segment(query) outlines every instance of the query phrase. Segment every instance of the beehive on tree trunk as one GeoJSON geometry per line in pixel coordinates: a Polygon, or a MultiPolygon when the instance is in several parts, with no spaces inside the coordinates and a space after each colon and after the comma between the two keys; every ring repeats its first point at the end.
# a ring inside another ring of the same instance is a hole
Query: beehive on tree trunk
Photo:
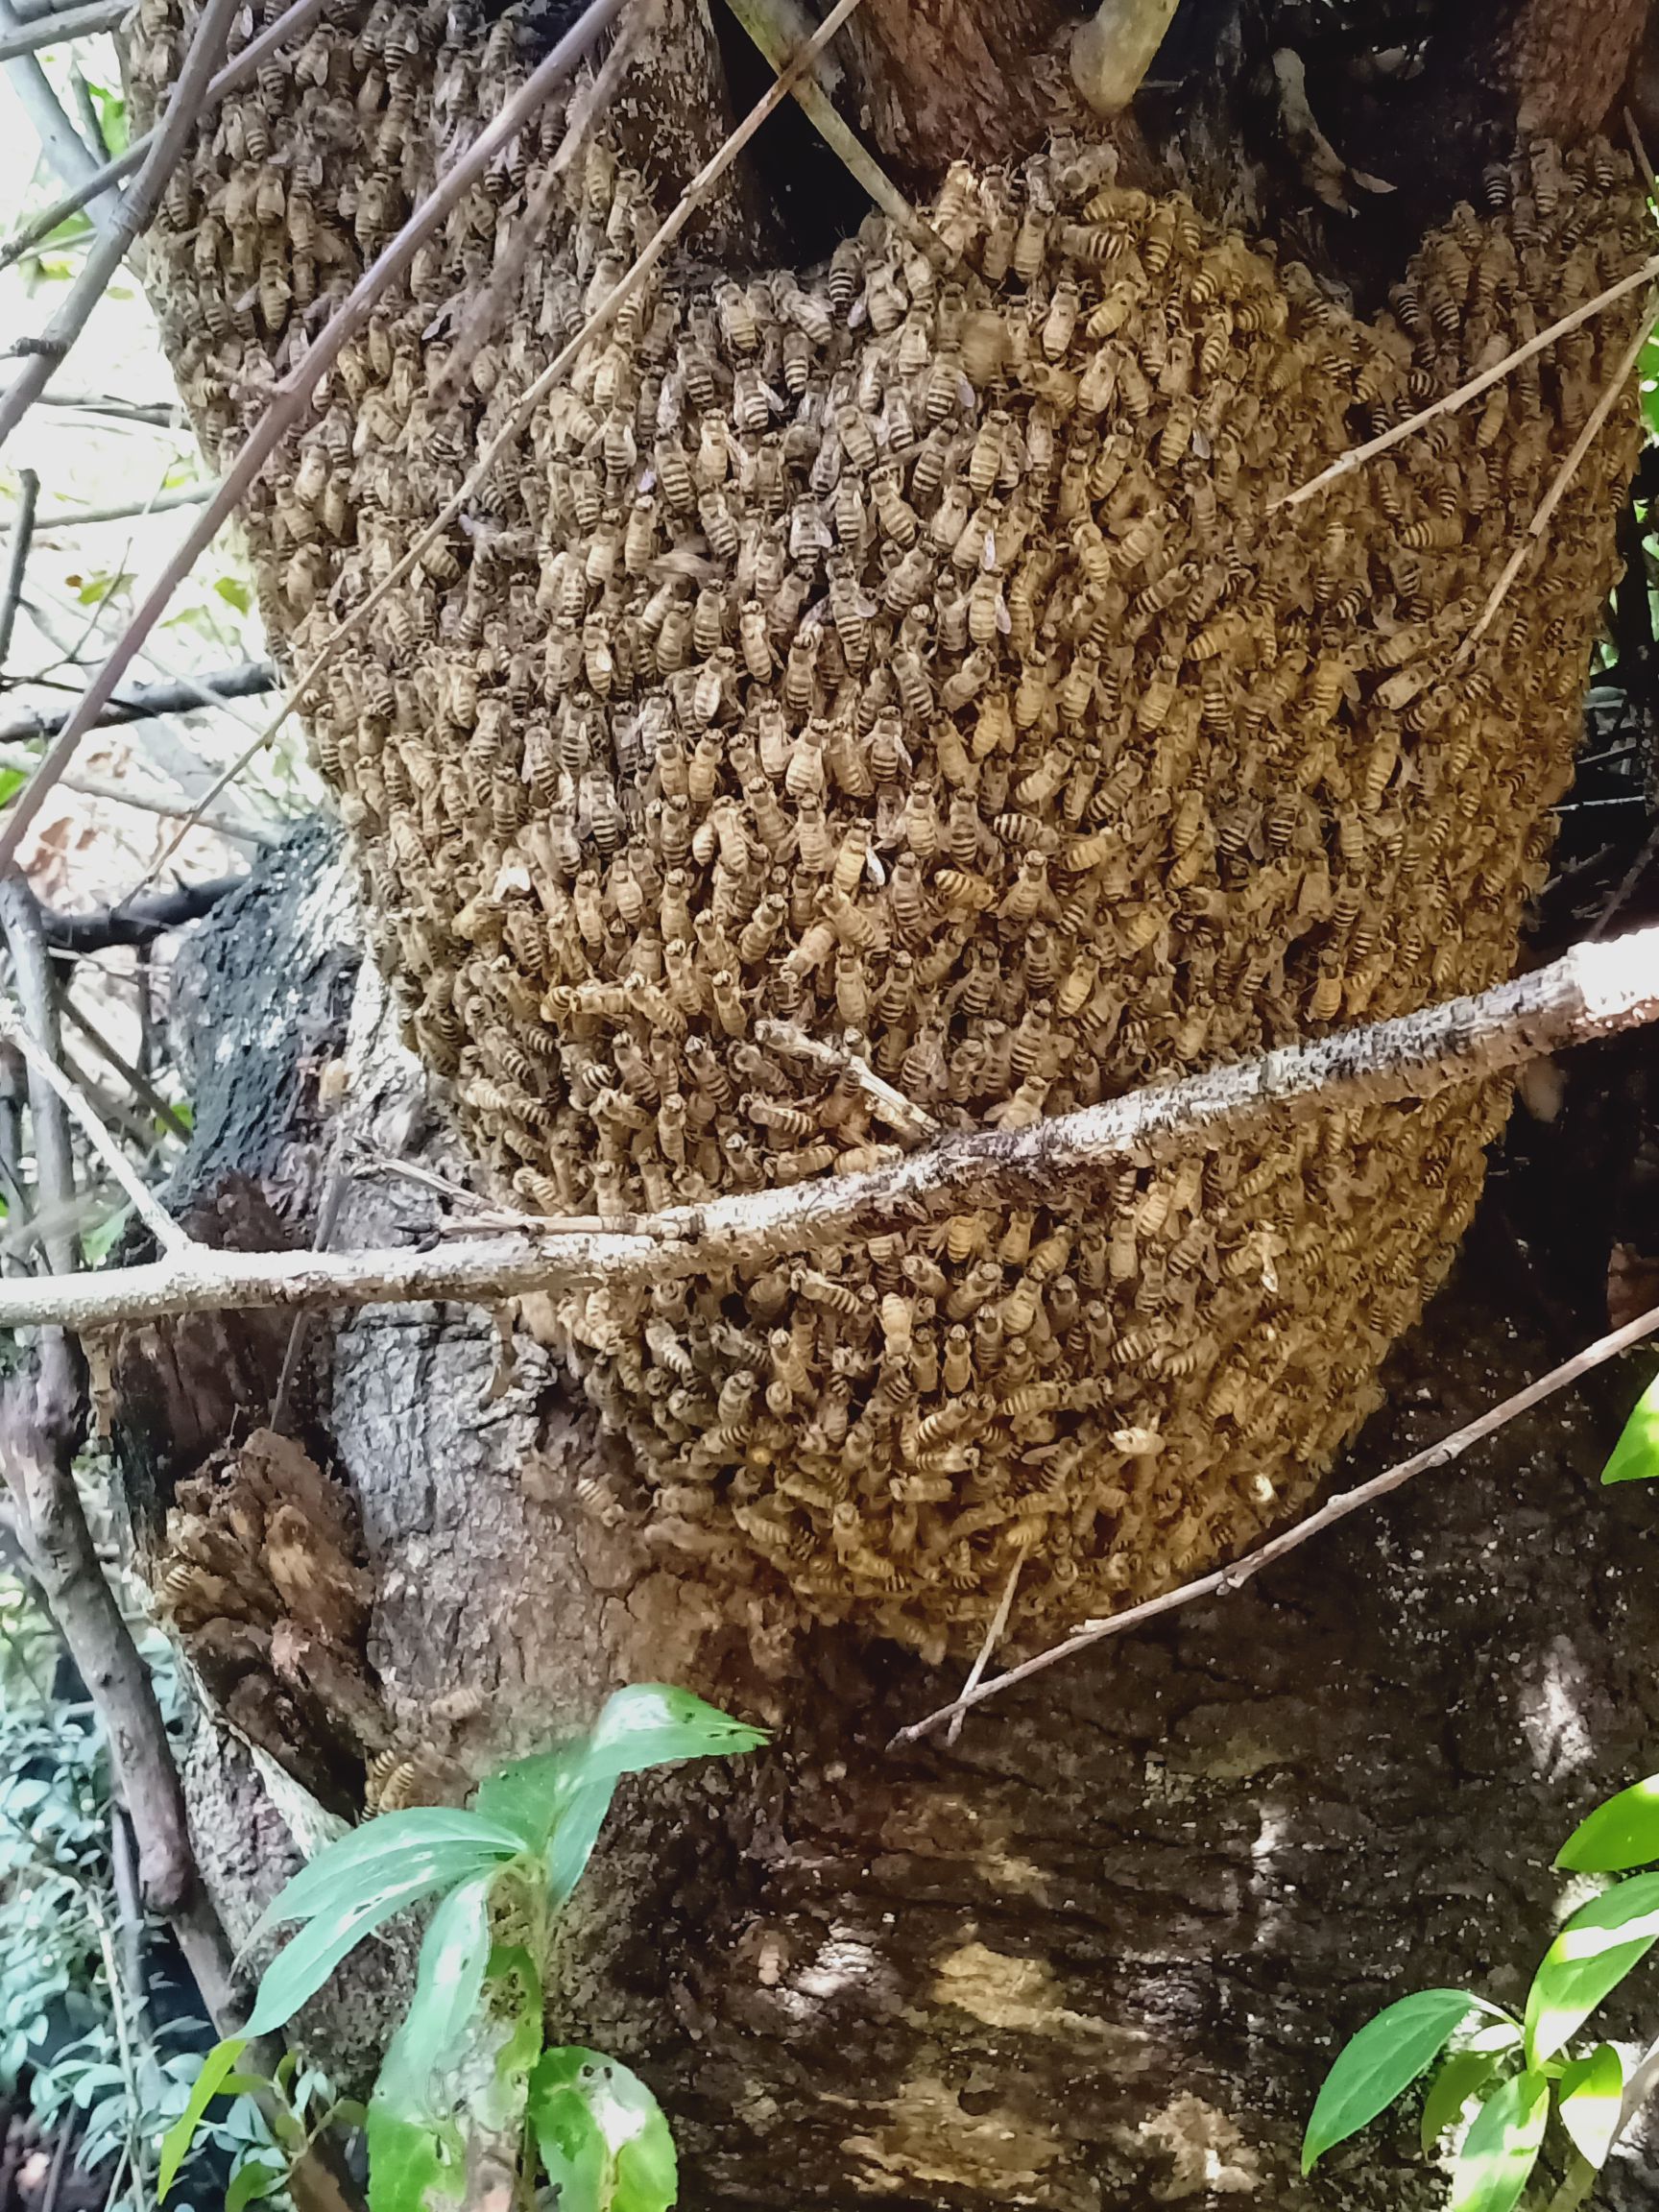
{"type": "MultiPolygon", "coordinates": [[[[532,1210],[617,1214],[860,1167],[901,1141],[867,1092],[778,1047],[768,1019],[854,1050],[947,1127],[1017,1126],[1180,1072],[1491,984],[1510,970],[1523,903],[1542,879],[1635,432],[1623,408],[1592,446],[1535,561],[1473,655],[1458,649],[1630,336],[1627,314],[1606,314],[1310,505],[1274,504],[1374,426],[1402,419],[1628,270],[1642,248],[1642,204],[1620,158],[1533,144],[1426,244],[1375,326],[1178,200],[1117,188],[1107,149],[1066,141],[1014,172],[951,171],[933,214],[942,258],[874,218],[821,269],[745,276],[670,264],[546,397],[448,534],[348,640],[316,688],[314,742],[361,853],[373,921],[420,1048],[501,1188],[532,1210]]],[[[1380,1360],[1440,1277],[1469,1214],[1507,1094],[1491,1084],[1420,1106],[1320,1113],[1241,1149],[1148,1159],[1069,1210],[960,1215],[936,1228],[637,1294],[572,1297],[551,1321],[591,1397],[635,1444],[653,1538],[757,1624],[786,1599],[937,1651],[976,1635],[1019,1558],[1018,1639],[1153,1592],[1246,1541],[1303,1502],[1374,1400],[1380,1360]]],[[[561,140],[556,106],[467,199],[374,316],[252,497],[250,529],[272,633],[298,666],[399,562],[548,361],[627,268],[665,209],[600,136],[567,174],[565,216],[517,276],[510,314],[449,393],[453,334],[561,140]]],[[[297,61],[228,100],[170,195],[151,264],[180,384],[212,450],[231,442],[266,383],[433,180],[458,120],[492,111],[527,69],[511,19],[461,37],[445,12],[373,2],[358,33],[319,26],[297,61]]],[[[165,0],[143,0],[136,71],[164,79],[184,31],[165,0]]]]}

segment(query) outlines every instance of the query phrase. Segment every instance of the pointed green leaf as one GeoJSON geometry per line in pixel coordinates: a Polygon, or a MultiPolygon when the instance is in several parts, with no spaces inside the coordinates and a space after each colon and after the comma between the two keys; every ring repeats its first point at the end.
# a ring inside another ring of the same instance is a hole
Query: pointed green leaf
{"type": "Polygon", "coordinates": [[[1659,1477],[1659,1376],[1655,1377],[1636,1403],[1600,1477],[1604,1485],[1659,1477]]]}
{"type": "Polygon", "coordinates": [[[589,1741],[589,1773],[593,1779],[637,1771],[682,1759],[740,1754],[757,1748],[768,1742],[767,1732],[736,1720],[686,1691],[658,1684],[638,1684],[620,1690],[608,1698],[589,1741]]]}
{"type": "Polygon", "coordinates": [[[1570,2062],[1559,2077],[1557,2092],[1561,2120],[1578,2152],[1592,2167],[1601,2168],[1618,2129],[1624,2088],[1623,2067],[1617,2050],[1604,2042],[1587,2057],[1570,2062]]]}
{"type": "Polygon", "coordinates": [[[397,1887],[419,1870],[429,1876],[428,1887],[447,1886],[524,1850],[524,1839],[515,1831],[471,1810],[421,1807],[377,1816],[326,1846],[286,1884],[263,1913],[249,1943],[282,1922],[306,1919],[365,1899],[374,1888],[397,1887]]]}
{"type": "Polygon", "coordinates": [[[360,1940],[405,1907],[422,1899],[436,1887],[448,1886],[424,1871],[406,1878],[403,1887],[377,1892],[367,1900],[308,1921],[273,1960],[260,1982],[254,2010],[243,2032],[249,2039],[276,2031],[319,1989],[360,1940]]]}
{"type": "Polygon", "coordinates": [[[586,1781],[571,1791],[559,1815],[548,1844],[545,1863],[548,1898],[555,1910],[561,1908],[573,1892],[590,1858],[613,1798],[619,1776],[604,1775],[586,1781]]]}
{"type": "Polygon", "coordinates": [[[1647,1874],[1617,1884],[1572,1915],[1560,1930],[1541,1962],[1528,1994],[1526,2014],[1528,2062],[1534,2065],[1561,2048],[1606,1995],[1639,1962],[1659,1935],[1659,1874],[1647,1874]]]}
{"type": "Polygon", "coordinates": [[[209,2104],[236,2065],[249,2038],[245,2036],[222,2040],[205,2056],[182,2112],[167,2130],[161,2141],[156,2178],[157,2200],[164,2200],[190,2148],[194,2135],[209,2104]]]}
{"type": "Polygon", "coordinates": [[[1301,2168],[1306,2175],[1324,2152],[1358,2130],[1381,2113],[1431,2064],[1479,2001],[1467,1992],[1441,1988],[1420,1992],[1396,2002],[1362,2028],[1340,2052],[1320,2090],[1304,2140],[1301,2168]]]}
{"type": "Polygon", "coordinates": [[[368,2112],[366,2129],[369,2152],[369,2212],[428,2212],[428,2196],[460,2199],[465,2189],[465,2161],[459,2137],[452,2128],[436,2129],[397,2117],[372,2099],[368,2112]]]}
{"type": "Polygon", "coordinates": [[[1493,2053],[1470,2049],[1452,2054],[1442,2065],[1427,2094],[1420,2124],[1420,2140],[1426,2155],[1431,2152],[1441,2136],[1457,2122],[1470,2099],[1483,2092],[1498,2071],[1499,2059],[1493,2053]]]}
{"type": "Polygon", "coordinates": [[[579,2047],[561,2047],[545,2052],[531,2075],[528,2112],[549,2181],[559,2189],[559,2212],[667,2212],[678,2197],[677,2160],[668,2125],[647,2085],[618,2061],[579,2047]]]}
{"type": "Polygon", "coordinates": [[[1532,2170],[1544,2135],[1549,2110],[1549,2083],[1541,2074],[1523,2073],[1503,2083],[1482,2105],[1471,2126],[1454,2171],[1449,2212],[1512,2212],[1532,2170]]]}
{"type": "Polygon", "coordinates": [[[1573,1871],[1620,1872],[1659,1859],[1659,1776],[1654,1776],[1623,1791],[1592,1811],[1574,1832],[1556,1858],[1556,1865],[1573,1871]]]}
{"type": "Polygon", "coordinates": [[[573,1749],[580,1753],[580,1747],[560,1747],[516,1762],[479,1785],[472,1801],[477,1814],[514,1832],[530,1850],[540,1851],[544,1845],[560,1807],[573,1783],[573,1749]]]}
{"type": "Polygon", "coordinates": [[[454,2058],[476,2013],[490,1947],[489,1895],[494,1872],[471,1878],[445,1896],[434,1913],[422,1942],[412,2002],[385,2055],[373,2094],[396,2116],[416,2121],[441,2117],[432,2101],[433,2076],[454,2058]]]}
{"type": "Polygon", "coordinates": [[[519,1946],[499,1946],[491,1954],[486,1976],[492,1989],[501,1989],[512,2029],[496,2056],[496,2081],[506,2087],[526,2078],[541,2052],[544,2032],[541,1984],[530,1952],[519,1946]]]}
{"type": "Polygon", "coordinates": [[[256,2154],[244,2159],[231,2175],[226,2190],[224,2212],[245,2212],[248,2205],[260,2199],[273,2195],[285,2181],[287,2169],[273,2157],[256,2154]]]}

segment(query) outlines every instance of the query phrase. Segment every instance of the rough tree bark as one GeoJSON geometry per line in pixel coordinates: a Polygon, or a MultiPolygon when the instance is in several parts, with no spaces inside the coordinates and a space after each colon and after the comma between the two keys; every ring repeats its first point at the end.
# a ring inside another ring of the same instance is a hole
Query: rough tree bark
{"type": "MultiPolygon", "coordinates": [[[[759,1654],[692,1582],[663,1573],[629,1532],[630,1467],[531,1348],[508,1365],[487,1314],[375,1309],[307,1334],[293,1423],[354,1501],[370,1611],[343,1679],[319,1688],[293,1638],[196,1637],[209,1709],[192,1777],[199,1843],[220,1907],[238,1935],[283,1872],[303,1810],[280,1771],[341,1810],[400,1771],[435,1792],[586,1713],[614,1679],[679,1678],[783,1728],[778,1749],[742,1767],[625,1795],[554,1997],[561,2031],[637,2061],[670,2108],[684,2148],[687,2205],[1104,2208],[1160,2202],[1409,2207],[1438,2200],[1405,2121],[1389,2123],[1301,2182],[1293,2154],[1314,2086],[1335,2042],[1390,1995],[1455,1981],[1515,1999],[1560,1895],[1547,1860],[1578,1812],[1651,1762],[1657,1696],[1642,1656],[1659,1626],[1659,1533],[1646,1499],[1594,1488],[1627,1384],[1614,1379],[1225,1600],[1066,1668],[971,1719],[958,1745],[888,1756],[886,1740],[956,1684],[847,1632],[759,1654]]],[[[1472,27],[1461,10],[1398,5],[1361,37],[1352,11],[1189,0],[1124,146],[1374,294],[1425,225],[1474,185],[1541,61],[1576,120],[1613,101],[1641,11],[1507,6],[1472,27]],[[1401,184],[1341,218],[1313,204],[1262,73],[1274,47],[1301,40],[1317,118],[1353,165],[1401,184]],[[1358,50],[1431,29],[1419,74],[1395,84],[1356,68],[1358,50]]],[[[200,1235],[309,1238],[336,1166],[372,1149],[445,1161],[417,1070],[395,1046],[373,972],[356,974],[342,867],[320,834],[282,851],[203,927],[193,958],[197,1135],[176,1196],[200,1235]],[[319,1111],[338,1058],[354,1071],[341,1121],[319,1111]]],[[[851,61],[851,97],[894,162],[917,178],[953,151],[1000,154],[1031,137],[1060,92],[1064,9],[959,0],[908,10],[872,0],[851,61]]],[[[114,1361],[138,1551],[153,1557],[177,1486],[270,1419],[291,1325],[253,1315],[129,1333],[114,1361]]],[[[1358,1476],[1447,1431],[1594,1330],[1587,1311],[1518,1310],[1512,1255],[1490,1224],[1391,1372],[1390,1399],[1348,1471],[1358,1476]]],[[[425,1233],[432,1198],[395,1178],[350,1175],[331,1234],[339,1244],[425,1233]]],[[[373,2049],[376,2012],[361,2003],[315,2020],[316,2039],[348,2073],[373,2049]]],[[[1659,2204],[1638,2137],[1606,2187],[1610,2204],[1659,2204]]]]}

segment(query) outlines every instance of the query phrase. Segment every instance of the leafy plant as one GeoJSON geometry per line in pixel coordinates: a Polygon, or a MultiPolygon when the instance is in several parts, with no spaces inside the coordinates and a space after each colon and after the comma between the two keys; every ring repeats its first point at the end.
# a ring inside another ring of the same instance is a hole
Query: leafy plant
{"type": "MultiPolygon", "coordinates": [[[[557,2187],[560,2212],[666,2212],[678,2190],[670,2128],[647,2086],[616,2059],[577,2046],[543,2047],[542,1988],[553,1927],[586,1869],[622,1775],[689,1759],[738,1754],[759,1746],[766,1737],[682,1690],[640,1684],[613,1695],[589,1734],[510,1767],[479,1787],[470,1809],[421,1808],[380,1815],[325,1848],[285,1886],[253,1934],[291,1921],[300,1928],[266,1968],[245,2033],[214,2048],[162,2147],[156,2193],[164,2197],[213,2099],[265,2085],[236,2071],[248,2042],[281,2028],[365,1937],[413,1904],[431,1904],[410,2005],[387,2050],[365,2114],[372,2212],[421,2212],[429,2198],[462,2196],[469,2141],[557,2187]]],[[[317,2131],[296,2136],[276,2123],[276,2136],[292,2158],[317,2131]]]]}
{"type": "MultiPolygon", "coordinates": [[[[1575,1911],[1558,1931],[1536,1969],[1521,2018],[1466,1990],[1431,1989],[1397,2001],[1365,2025],[1341,2050],[1321,2088],[1303,2141],[1302,2171],[1382,2114],[1440,2061],[1422,2106],[1421,2136],[1426,2153],[1475,2106],[1453,2168],[1449,2212],[1511,2212],[1527,2185],[1554,2114],[1572,2149],[1575,2180],[1587,2186],[1603,2165],[1622,2123],[1625,2080],[1621,2056],[1606,2041],[1575,2056],[1572,2044],[1590,2017],[1659,1939],[1659,1872],[1632,1872],[1659,1861],[1659,1775],[1623,1791],[1593,1811],[1567,1840],[1554,1863],[1568,1872],[1629,1874],[1575,1911]]],[[[1659,1381],[1658,1377],[1640,1397],[1602,1472],[1603,1484],[1659,1478],[1659,1381]]]]}

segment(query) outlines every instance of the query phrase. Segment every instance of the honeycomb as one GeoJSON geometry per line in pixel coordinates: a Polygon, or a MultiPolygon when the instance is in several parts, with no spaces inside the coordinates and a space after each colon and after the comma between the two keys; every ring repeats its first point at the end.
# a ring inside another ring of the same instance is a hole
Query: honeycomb
{"type": "MultiPolygon", "coordinates": [[[[318,685],[313,741],[356,843],[378,943],[417,1046],[498,1188],[524,1208],[562,1214],[646,1210],[877,1166],[918,1140],[858,1079],[860,1059],[946,1128],[1018,1128],[1145,1084],[1490,985],[1510,972],[1524,902],[1542,883],[1636,430],[1623,410],[1592,447],[1534,563],[1472,657],[1457,651],[1632,331],[1608,313],[1303,508],[1273,503],[1364,434],[1408,415],[1634,265],[1643,204],[1620,157],[1535,143],[1428,240],[1375,325],[1177,199],[1119,188],[1103,149],[1060,143],[1015,173],[950,172],[933,210],[943,267],[874,217],[819,270],[749,275],[671,263],[550,397],[449,534],[354,636],[318,685]],[[778,1022],[835,1048],[829,1067],[779,1046],[778,1022]]],[[[1013,1643],[1150,1595],[1249,1542],[1302,1504],[1377,1397],[1380,1361],[1450,1264],[1508,1094],[1490,1082],[1409,1107],[1321,1109],[1202,1156],[1151,1152],[1065,1208],[987,1213],[650,1290],[562,1299],[551,1331],[592,1401],[636,1448],[647,1541],[743,1608],[781,1598],[936,1654],[973,1643],[1021,1560],[1013,1643]]],[[[228,101],[170,191],[149,266],[180,385],[212,451],[230,445],[281,369],[473,128],[525,74],[511,21],[463,36],[445,12],[375,3],[228,101]]],[[[565,174],[566,217],[519,275],[515,311],[447,396],[453,331],[561,142],[557,107],[479,182],[371,320],[252,497],[249,530],[273,637],[301,665],[423,530],[540,369],[621,276],[665,208],[599,138],[565,174]]],[[[186,28],[167,0],[142,0],[132,65],[147,85],[176,67],[186,28]]]]}

